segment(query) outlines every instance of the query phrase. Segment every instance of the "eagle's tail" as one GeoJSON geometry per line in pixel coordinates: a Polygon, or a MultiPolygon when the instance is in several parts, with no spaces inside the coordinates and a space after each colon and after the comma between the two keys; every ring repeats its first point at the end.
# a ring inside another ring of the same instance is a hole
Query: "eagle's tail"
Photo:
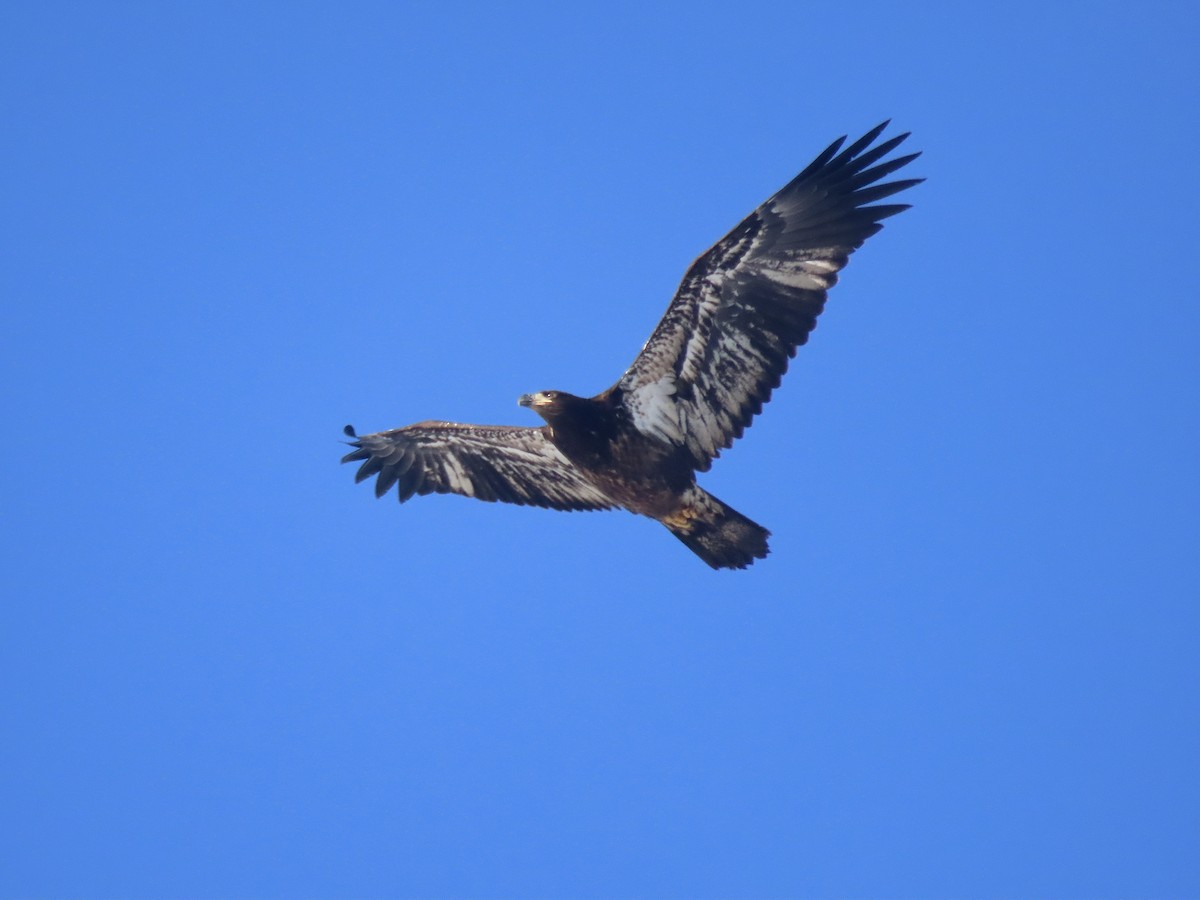
{"type": "Polygon", "coordinates": [[[693,487],[685,494],[683,506],[676,512],[659,520],[685,545],[713,568],[744,568],[752,564],[755,559],[765,558],[769,551],[767,539],[770,532],[698,487],[693,487]]]}

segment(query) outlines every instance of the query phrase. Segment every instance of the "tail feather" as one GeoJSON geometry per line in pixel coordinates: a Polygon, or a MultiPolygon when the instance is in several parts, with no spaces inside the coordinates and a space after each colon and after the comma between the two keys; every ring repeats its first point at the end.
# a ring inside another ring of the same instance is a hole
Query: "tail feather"
{"type": "Polygon", "coordinates": [[[714,569],[727,568],[746,568],[756,560],[767,557],[769,531],[730,507],[712,495],[696,487],[686,496],[684,506],[677,512],[660,520],[680,541],[714,569]]]}

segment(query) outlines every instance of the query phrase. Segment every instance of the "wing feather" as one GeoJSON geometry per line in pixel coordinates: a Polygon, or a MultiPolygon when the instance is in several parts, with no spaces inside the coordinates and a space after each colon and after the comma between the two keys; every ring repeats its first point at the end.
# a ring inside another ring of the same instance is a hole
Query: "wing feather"
{"type": "Polygon", "coordinates": [[[428,421],[385,432],[359,436],[347,426],[353,449],[341,462],[363,461],[355,476],[357,483],[376,475],[375,494],[382,497],[395,485],[402,503],[415,494],[452,493],[488,501],[498,501],[564,510],[594,510],[612,508],[615,504],[581,474],[546,437],[543,428],[474,425],[428,421]]]}
{"type": "Polygon", "coordinates": [[[922,178],[876,183],[918,157],[916,153],[880,162],[909,135],[902,134],[871,147],[886,126],[886,121],[844,149],[845,137],[834,142],[786,186],[760,206],[690,267],[665,315],[627,372],[613,389],[641,432],[687,447],[698,470],[707,470],[715,457],[741,435],[781,381],[790,359],[812,330],[841,269],[864,241],[883,227],[881,221],[908,208],[906,204],[867,205],[918,184],[922,178]]]}

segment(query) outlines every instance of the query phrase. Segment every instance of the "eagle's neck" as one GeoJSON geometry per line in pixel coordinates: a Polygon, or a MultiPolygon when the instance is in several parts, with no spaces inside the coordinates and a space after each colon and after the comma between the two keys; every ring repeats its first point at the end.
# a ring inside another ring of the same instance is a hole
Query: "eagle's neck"
{"type": "Polygon", "coordinates": [[[617,433],[617,420],[614,410],[609,404],[594,398],[583,398],[567,394],[559,394],[558,401],[552,409],[539,410],[549,425],[549,438],[569,458],[575,461],[596,463],[608,456],[611,444],[617,433]]]}

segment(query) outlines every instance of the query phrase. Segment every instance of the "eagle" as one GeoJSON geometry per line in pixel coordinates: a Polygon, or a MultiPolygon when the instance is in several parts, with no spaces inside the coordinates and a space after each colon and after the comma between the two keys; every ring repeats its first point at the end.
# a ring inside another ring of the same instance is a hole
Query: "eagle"
{"type": "Polygon", "coordinates": [[[590,398],[552,389],[520,396],[518,403],[538,414],[545,424],[531,427],[428,421],[362,436],[349,425],[343,429],[353,450],[341,462],[360,462],[356,483],[375,475],[375,495],[381,498],[395,485],[401,503],[416,495],[442,493],[561,510],[624,509],[657,520],[710,567],[741,569],[768,555],[768,531],[700,487],[695,479],[749,426],[779,383],[798,347],[806,342],[848,257],[908,204],[876,203],[920,183],[924,179],[881,181],[921,154],[885,158],[909,136],[908,132],[877,143],[887,121],[845,147],[846,136],[834,141],[803,170],[692,264],[659,323],[628,369],[613,386],[590,398]]]}

